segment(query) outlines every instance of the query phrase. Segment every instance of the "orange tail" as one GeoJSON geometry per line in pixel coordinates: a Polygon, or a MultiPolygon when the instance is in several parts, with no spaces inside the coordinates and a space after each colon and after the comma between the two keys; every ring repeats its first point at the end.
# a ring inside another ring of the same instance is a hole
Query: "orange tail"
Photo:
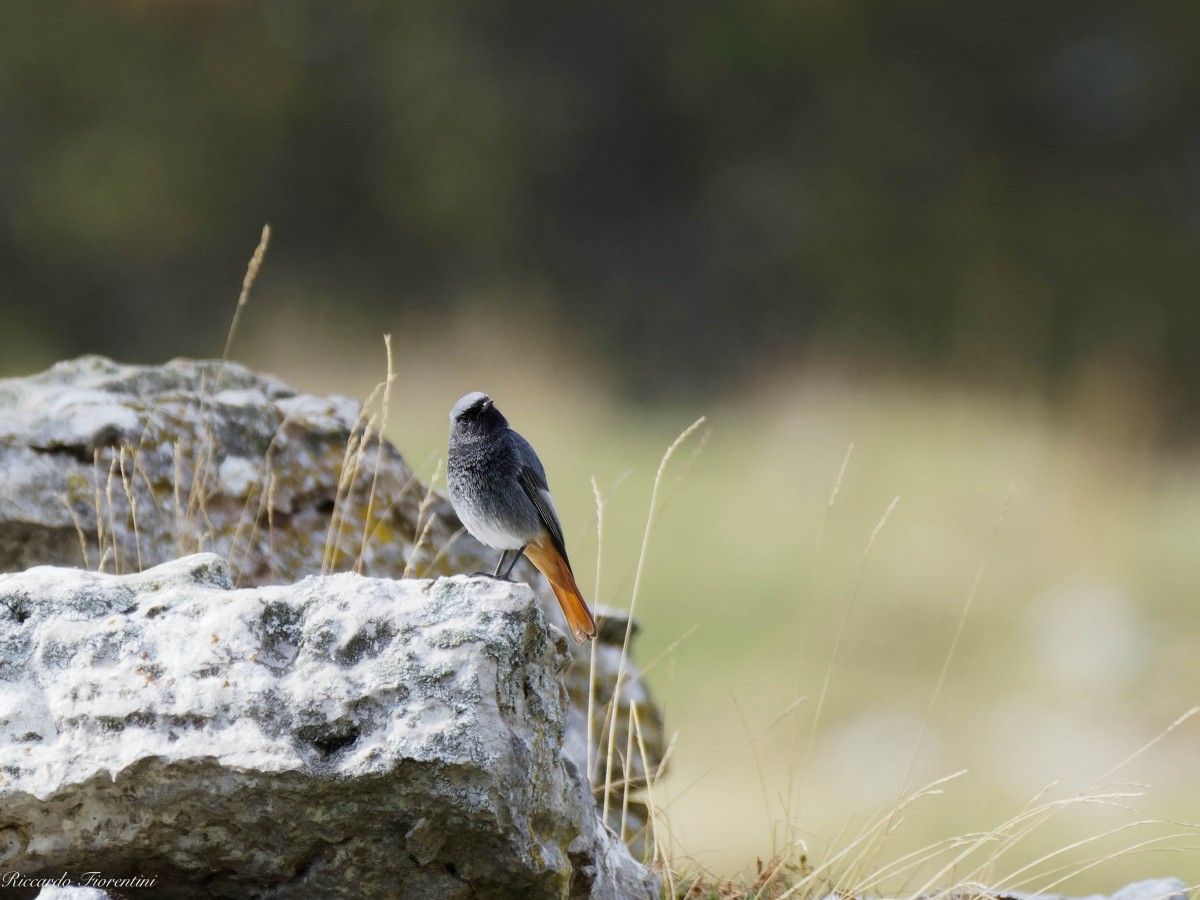
{"type": "Polygon", "coordinates": [[[568,562],[558,551],[550,540],[543,538],[531,543],[525,548],[525,554],[547,578],[561,607],[575,641],[579,643],[595,637],[596,631],[594,619],[579,590],[568,562]]]}

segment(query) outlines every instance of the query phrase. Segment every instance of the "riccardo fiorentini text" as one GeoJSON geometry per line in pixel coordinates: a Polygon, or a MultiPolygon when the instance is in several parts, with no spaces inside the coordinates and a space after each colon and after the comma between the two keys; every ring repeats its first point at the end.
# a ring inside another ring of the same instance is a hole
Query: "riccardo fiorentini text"
{"type": "Polygon", "coordinates": [[[99,889],[146,888],[156,886],[158,876],[110,876],[98,871],[81,872],[77,877],[65,872],[57,877],[40,876],[34,877],[15,871],[0,872],[0,887],[43,887],[48,886],[71,887],[90,887],[99,889]]]}

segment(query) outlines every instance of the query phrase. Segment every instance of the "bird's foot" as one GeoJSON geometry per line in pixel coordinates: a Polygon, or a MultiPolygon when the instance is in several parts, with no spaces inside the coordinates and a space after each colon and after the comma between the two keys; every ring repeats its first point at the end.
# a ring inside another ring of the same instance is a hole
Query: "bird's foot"
{"type": "Polygon", "coordinates": [[[469,572],[467,577],[484,577],[492,580],[512,583],[512,579],[504,575],[500,575],[488,572],[481,571],[469,572]]]}

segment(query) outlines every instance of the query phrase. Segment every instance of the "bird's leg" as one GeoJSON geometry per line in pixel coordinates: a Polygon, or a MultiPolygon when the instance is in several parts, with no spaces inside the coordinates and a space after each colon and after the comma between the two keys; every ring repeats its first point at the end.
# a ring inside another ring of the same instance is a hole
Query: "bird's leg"
{"type": "MultiPolygon", "coordinates": [[[[502,574],[498,576],[501,580],[509,580],[509,575],[516,564],[527,545],[515,550],[512,560],[502,574]]],[[[502,555],[501,562],[505,556],[509,551],[505,551],[502,555]]],[[[497,572],[499,572],[500,567],[498,563],[497,572]]]]}
{"type": "Polygon", "coordinates": [[[506,549],[503,550],[499,559],[492,577],[495,578],[501,578],[500,572],[510,551],[506,549]]]}
{"type": "MultiPolygon", "coordinates": [[[[516,556],[501,575],[501,571],[511,550],[503,550],[493,573],[489,573],[482,571],[471,572],[472,577],[486,577],[498,580],[508,580],[508,575],[516,561],[516,556]]],[[[524,548],[520,550],[516,551],[517,557],[524,548]]]]}

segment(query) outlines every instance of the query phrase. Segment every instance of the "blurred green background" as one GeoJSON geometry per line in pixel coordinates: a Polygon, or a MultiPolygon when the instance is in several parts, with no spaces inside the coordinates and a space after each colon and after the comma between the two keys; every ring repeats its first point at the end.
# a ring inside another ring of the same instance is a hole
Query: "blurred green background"
{"type": "MultiPolygon", "coordinates": [[[[880,866],[932,840],[997,827],[1055,778],[1057,798],[1084,789],[1200,700],[1200,466],[1195,455],[1200,393],[1200,60],[1196,3],[680,2],[583,5],[190,0],[8,0],[0,19],[0,374],[22,374],[85,351],[145,362],[220,354],[246,262],[265,221],[275,234],[232,355],[316,392],[364,396],[385,371],[381,333],[395,335],[398,373],[390,433],[425,478],[444,452],[446,410],[464,391],[484,388],[543,454],[581,577],[607,605],[627,606],[655,469],[664,447],[702,412],[712,429],[699,457],[685,445],[669,474],[639,606],[643,664],[699,625],[649,673],[679,740],[661,793],[676,856],[729,874],[799,838],[818,860],[909,789],[966,767],[970,773],[912,810],[876,861],[880,866]],[[926,714],[979,563],[990,560],[932,715],[926,714]],[[599,555],[591,477],[608,500],[599,555]],[[895,495],[901,499],[862,566],[868,539],[895,495]],[[853,443],[835,505],[829,498],[853,443]]],[[[1105,781],[1144,781],[1155,789],[1128,813],[1105,805],[1065,810],[995,861],[995,880],[1038,856],[1127,821],[1200,819],[1200,723],[1189,723],[1105,781]]],[[[1117,857],[1061,886],[1080,893],[1162,873],[1200,881],[1200,853],[1117,857]]],[[[1081,848],[1042,866],[1073,865],[1179,827],[1147,825],[1081,848]]]]}

